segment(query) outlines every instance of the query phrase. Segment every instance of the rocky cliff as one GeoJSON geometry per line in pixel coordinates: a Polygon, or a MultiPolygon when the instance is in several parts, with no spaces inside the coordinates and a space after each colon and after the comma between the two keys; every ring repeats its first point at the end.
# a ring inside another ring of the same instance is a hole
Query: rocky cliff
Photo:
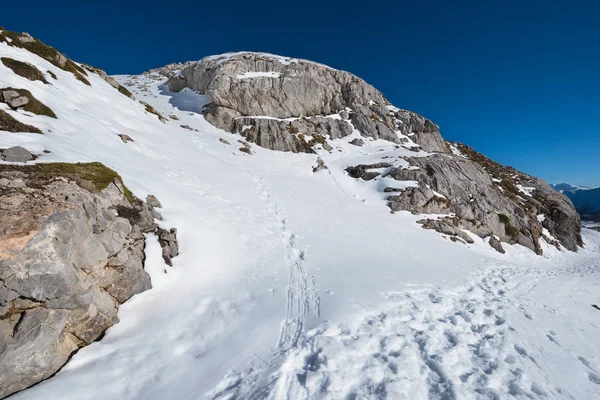
{"type": "Polygon", "coordinates": [[[336,139],[348,136],[356,129],[365,137],[385,140],[396,143],[412,145],[412,139],[426,150],[443,152],[447,151],[445,144],[438,134],[438,127],[433,122],[414,113],[392,107],[381,93],[363,80],[347,72],[337,70],[305,60],[286,58],[260,53],[236,53],[205,58],[197,63],[188,64],[167,82],[172,91],[178,91],[186,87],[208,96],[211,101],[205,111],[205,118],[216,126],[230,132],[239,133],[249,141],[273,150],[300,152],[312,152],[315,145],[324,145],[327,139],[336,139]],[[410,139],[405,134],[413,135],[410,139]]]}
{"type": "MultiPolygon", "coordinates": [[[[412,157],[401,156],[409,165],[396,166],[385,162],[374,165],[354,165],[347,169],[350,175],[358,179],[368,180],[389,177],[399,181],[418,181],[418,186],[400,190],[388,187],[388,204],[392,211],[406,210],[418,214],[443,214],[447,217],[426,218],[420,221],[424,227],[450,235],[455,240],[473,242],[466,230],[488,240],[495,249],[504,252],[500,241],[521,244],[541,255],[540,240],[575,251],[582,245],[579,217],[568,199],[555,191],[541,180],[493,162],[466,146],[446,143],[440,134],[439,127],[430,120],[415,113],[392,106],[377,89],[352,74],[309,61],[256,53],[245,52],[208,57],[196,63],[186,63],[178,73],[173,73],[167,84],[173,92],[188,88],[208,96],[210,101],[204,112],[206,119],[214,125],[227,131],[240,134],[250,141],[268,149],[296,152],[310,152],[333,149],[327,142],[357,133],[367,140],[385,140],[419,153],[412,157]],[[385,168],[385,173],[373,171],[385,168]]],[[[361,145],[361,139],[354,139],[353,144],[361,145]]]]}
{"type": "MultiPolygon", "coordinates": [[[[152,283],[144,270],[144,233],[155,232],[160,236],[164,230],[158,231],[154,220],[160,216],[151,205],[134,199],[117,174],[101,164],[62,164],[58,163],[27,166],[0,165],[0,292],[0,399],[50,377],[62,367],[74,352],[98,339],[107,328],[118,322],[117,312],[120,305],[134,295],[150,288],[152,283]]],[[[176,245],[173,250],[174,231],[161,244],[170,257],[176,255],[176,245]]]]}

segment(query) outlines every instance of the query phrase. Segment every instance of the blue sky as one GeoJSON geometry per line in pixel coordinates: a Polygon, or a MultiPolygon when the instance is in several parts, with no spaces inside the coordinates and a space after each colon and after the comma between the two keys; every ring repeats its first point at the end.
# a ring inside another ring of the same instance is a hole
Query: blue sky
{"type": "Polygon", "coordinates": [[[110,74],[136,73],[172,62],[199,59],[206,55],[243,50],[263,51],[313,60],[355,73],[382,91],[394,105],[418,112],[438,123],[445,138],[466,143],[493,159],[554,183],[562,181],[600,187],[600,25],[597,20],[600,4],[590,1],[403,1],[354,2],[348,1],[315,1],[291,2],[185,1],[43,1],[29,0],[26,5],[12,1],[2,5],[0,24],[9,30],[26,31],[68,54],[73,59],[103,68],[110,74]]]}

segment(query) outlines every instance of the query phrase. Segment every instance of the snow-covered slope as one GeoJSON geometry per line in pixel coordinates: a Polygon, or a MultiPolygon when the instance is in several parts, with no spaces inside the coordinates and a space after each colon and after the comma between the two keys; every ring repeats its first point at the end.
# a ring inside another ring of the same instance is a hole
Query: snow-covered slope
{"type": "Polygon", "coordinates": [[[119,309],[120,323],[109,329],[102,340],[79,351],[58,375],[16,395],[14,399],[254,399],[467,398],[595,398],[600,392],[600,351],[596,345],[599,312],[590,306],[598,300],[600,233],[585,230],[586,249],[577,253],[561,252],[548,245],[542,258],[519,246],[506,246],[508,253],[502,256],[473,234],[474,245],[461,245],[413,223],[420,218],[401,211],[390,216],[379,181],[359,184],[343,171],[347,166],[385,161],[399,163],[403,150],[386,141],[370,141],[360,148],[348,143],[354,136],[334,141],[334,151],[315,154],[289,154],[251,146],[252,156],[240,150],[239,137],[214,128],[200,116],[202,97],[188,90],[173,95],[162,84],[166,78],[158,74],[116,78],[168,119],[165,123],[94,74],[89,74],[90,87],[28,51],[0,43],[0,56],[26,61],[58,77],[47,84],[22,78],[0,64],[0,86],[25,88],[56,113],[57,119],[7,110],[17,120],[41,128],[44,135],[0,132],[0,148],[21,145],[41,155],[37,162],[68,161],[100,161],[119,172],[135,196],[157,195],[162,204],[163,225],[177,227],[181,253],[169,268],[164,264],[158,243],[148,236],[146,265],[154,288],[131,299],[119,309]],[[329,168],[313,174],[317,158],[321,157],[329,168]],[[117,134],[127,134],[135,141],[124,144],[117,134]]]}

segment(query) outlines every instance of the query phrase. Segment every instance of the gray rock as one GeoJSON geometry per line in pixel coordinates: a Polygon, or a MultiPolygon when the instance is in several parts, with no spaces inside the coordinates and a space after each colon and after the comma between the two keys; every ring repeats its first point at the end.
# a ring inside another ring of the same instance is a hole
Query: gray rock
{"type": "Polygon", "coordinates": [[[379,172],[370,171],[368,170],[376,169],[387,168],[391,167],[391,164],[382,162],[383,163],[378,163],[366,165],[363,164],[351,167],[346,168],[345,170],[351,177],[355,178],[359,178],[365,180],[370,180],[380,175],[379,172]]]}
{"type": "Polygon", "coordinates": [[[156,196],[149,194],[146,199],[146,203],[150,206],[154,208],[161,208],[162,206],[158,199],[157,200],[156,196]]]}
{"type": "MultiPolygon", "coordinates": [[[[209,96],[211,102],[204,112],[206,119],[214,125],[227,131],[244,135],[248,140],[270,149],[297,152],[311,152],[312,145],[307,146],[297,139],[297,135],[312,136],[316,135],[331,139],[347,136],[352,133],[352,125],[364,136],[401,143],[401,139],[396,132],[402,123],[381,93],[361,79],[349,73],[304,60],[287,61],[283,58],[259,53],[239,53],[208,58],[188,65],[179,74],[171,77],[168,84],[172,91],[179,91],[186,87],[209,96]],[[249,78],[247,73],[260,73],[249,78]],[[258,116],[271,117],[266,119],[258,116]]],[[[403,129],[416,137],[424,150],[447,152],[446,148],[438,145],[443,142],[436,125],[421,117],[403,129]]],[[[407,115],[400,113],[400,117],[406,119],[407,115]]]]}
{"type": "Polygon", "coordinates": [[[178,248],[177,235],[177,230],[174,228],[167,230],[158,227],[157,234],[159,242],[162,248],[163,258],[168,265],[172,267],[172,259],[179,254],[178,248]]]}
{"type": "Polygon", "coordinates": [[[20,146],[15,146],[4,150],[2,154],[5,161],[10,162],[24,162],[29,161],[34,159],[33,155],[26,149],[20,146]]]}
{"type": "Polygon", "coordinates": [[[2,93],[2,97],[4,102],[14,109],[27,105],[29,101],[28,97],[20,95],[17,91],[11,90],[3,90],[2,93]]]}
{"type": "Polygon", "coordinates": [[[449,153],[449,150],[445,142],[439,132],[439,127],[430,120],[410,111],[404,110],[399,110],[395,112],[395,116],[398,122],[398,130],[403,134],[409,137],[425,151],[432,152],[449,153]]]}
{"type": "Polygon", "coordinates": [[[489,241],[489,245],[497,251],[503,254],[505,253],[505,251],[502,246],[500,241],[493,235],[491,235],[489,241]]]}
{"type": "Polygon", "coordinates": [[[322,145],[324,150],[331,152],[333,149],[334,148],[327,143],[328,142],[324,142],[322,145]]]}
{"type": "Polygon", "coordinates": [[[60,53],[57,52],[55,58],[55,60],[60,67],[63,68],[64,68],[68,60],[67,57],[66,57],[60,53]]]}
{"type": "Polygon", "coordinates": [[[26,187],[26,185],[22,179],[15,179],[17,180],[10,181],[6,186],[10,188],[22,188],[26,187]]]}
{"type": "Polygon", "coordinates": [[[317,166],[313,167],[313,173],[315,173],[323,169],[325,169],[327,168],[324,161],[320,158],[318,158],[317,161],[317,166]]]}
{"type": "MultiPolygon", "coordinates": [[[[156,231],[153,208],[145,203],[130,205],[118,180],[99,193],[93,193],[64,178],[36,180],[35,170],[10,170],[11,166],[1,166],[0,206],[2,213],[0,220],[0,398],[33,385],[55,373],[69,358],[74,351],[97,340],[107,328],[118,322],[117,313],[119,305],[134,295],[151,288],[150,280],[144,269],[144,232],[156,231]],[[27,184],[28,189],[17,191],[7,188],[17,181],[27,184]]],[[[175,230],[161,230],[156,232],[169,262],[178,252],[175,230]]]]}
{"type": "Polygon", "coordinates": [[[230,145],[230,142],[223,138],[219,138],[219,141],[224,144],[230,145]]]}
{"type": "Polygon", "coordinates": [[[352,139],[349,143],[356,146],[361,147],[364,145],[364,141],[363,140],[359,138],[352,139]]]}
{"type": "MultiPolygon", "coordinates": [[[[419,169],[391,168],[387,175],[399,181],[418,181],[420,186],[406,189],[397,195],[388,196],[389,207],[394,211],[407,210],[416,213],[455,214],[456,218],[452,223],[458,228],[468,230],[483,238],[493,235],[498,236],[503,242],[518,243],[541,255],[539,240],[542,230],[542,224],[569,250],[576,251],[582,244],[579,218],[574,208],[566,197],[555,191],[544,182],[508,167],[504,167],[466,148],[466,154],[472,154],[472,159],[450,154],[434,154],[427,157],[417,157],[407,158],[410,164],[419,169]],[[534,188],[534,196],[527,196],[517,189],[518,184],[534,188]],[[541,224],[536,217],[541,214],[547,216],[541,224]]],[[[350,168],[356,170],[359,166],[350,168]]]]}

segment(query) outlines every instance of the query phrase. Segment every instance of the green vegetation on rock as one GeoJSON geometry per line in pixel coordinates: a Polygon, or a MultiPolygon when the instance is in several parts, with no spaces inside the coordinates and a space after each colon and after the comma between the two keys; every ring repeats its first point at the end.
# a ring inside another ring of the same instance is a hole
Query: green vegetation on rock
{"type": "MultiPolygon", "coordinates": [[[[24,172],[32,174],[38,179],[42,181],[60,176],[74,181],[80,186],[87,190],[100,191],[107,187],[117,179],[123,188],[125,197],[132,204],[137,200],[125,185],[120,175],[113,170],[98,162],[90,163],[45,163],[28,166],[19,166],[18,168],[24,172]]],[[[18,167],[10,165],[13,169],[18,167]]],[[[0,171],[2,170],[2,166],[0,166],[0,171]]]]}
{"type": "Polygon", "coordinates": [[[506,234],[514,239],[516,239],[519,233],[519,229],[511,224],[510,219],[507,215],[500,213],[498,215],[500,222],[504,224],[505,228],[505,232],[506,234]]]}

